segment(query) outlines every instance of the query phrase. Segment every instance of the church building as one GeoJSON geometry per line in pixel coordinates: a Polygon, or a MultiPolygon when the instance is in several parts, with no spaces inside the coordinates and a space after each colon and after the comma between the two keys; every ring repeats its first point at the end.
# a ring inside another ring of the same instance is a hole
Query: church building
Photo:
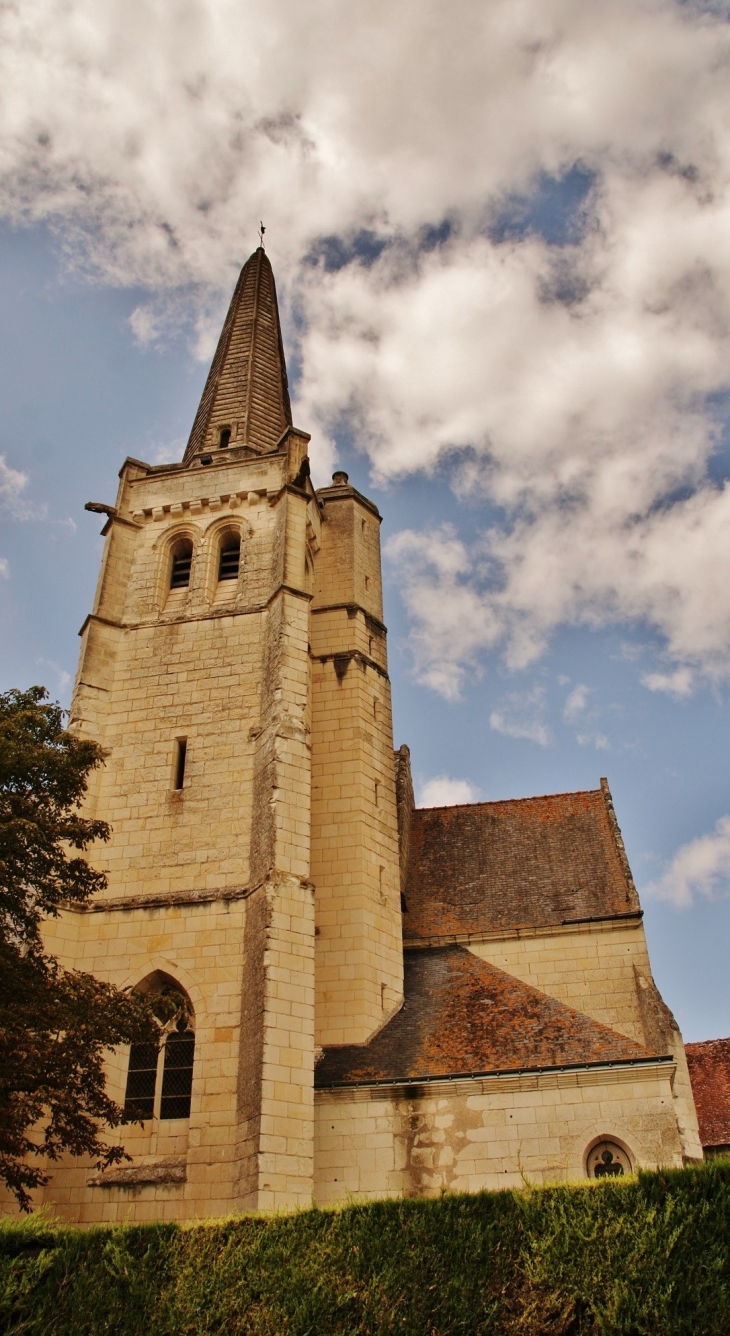
{"type": "Polygon", "coordinates": [[[116,1131],[132,1159],[101,1173],[76,1158],[50,1166],[51,1182],[34,1197],[70,1223],[183,1219],[384,1197],[562,1182],[700,1160],[702,1149],[681,1035],[652,978],[639,903],[606,780],[590,791],[432,809],[415,808],[407,747],[394,751],[382,592],[378,509],[339,472],[319,491],[309,480],[308,435],[293,425],[274,280],[269,259],[259,247],[240,273],[182,463],[153,465],[127,458],[114,505],[91,504],[106,513],[106,541],[94,607],[84,625],[69,727],[105,747],[107,763],[92,779],[85,813],[111,823],[112,839],[90,855],[108,874],[108,890],[85,908],[71,906],[47,926],[47,946],[64,963],[126,988],[175,989],[185,998],[184,1017],[168,1027],[160,1049],[137,1044],[110,1059],[108,1090],[136,1121],[116,1131]]]}

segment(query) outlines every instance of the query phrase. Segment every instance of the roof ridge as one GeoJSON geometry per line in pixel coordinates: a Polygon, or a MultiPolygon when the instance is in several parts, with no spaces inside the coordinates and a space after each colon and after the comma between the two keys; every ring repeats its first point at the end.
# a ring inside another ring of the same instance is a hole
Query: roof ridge
{"type": "Polygon", "coordinates": [[[489,800],[481,800],[472,803],[444,804],[425,807],[416,806],[414,810],[418,812],[453,810],[490,806],[497,806],[531,802],[554,798],[593,795],[601,795],[602,791],[600,787],[595,789],[566,791],[543,794],[530,795],[521,797],[489,800]]]}

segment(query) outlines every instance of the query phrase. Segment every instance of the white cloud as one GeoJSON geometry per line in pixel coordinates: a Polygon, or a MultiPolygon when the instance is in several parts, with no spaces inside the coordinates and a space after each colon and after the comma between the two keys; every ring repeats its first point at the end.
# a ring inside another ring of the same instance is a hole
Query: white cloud
{"type": "Polygon", "coordinates": [[[671,695],[676,699],[682,699],[691,696],[693,692],[695,675],[690,668],[682,667],[668,673],[655,672],[644,674],[641,679],[643,685],[653,692],[664,692],[671,695]]]}
{"type": "Polygon", "coordinates": [[[563,710],[563,721],[570,727],[576,728],[576,739],[580,746],[592,745],[598,750],[609,750],[609,744],[607,736],[595,726],[600,714],[598,710],[588,710],[589,698],[593,690],[584,684],[577,684],[566,698],[563,710]]]}
{"type": "Polygon", "coordinates": [[[496,642],[500,630],[498,622],[473,583],[475,564],[467,548],[450,525],[425,533],[406,530],[392,536],[385,545],[385,553],[398,578],[400,589],[413,628],[411,638],[417,680],[435,689],[448,699],[458,699],[469,672],[478,673],[477,651],[496,642]]]}
{"type": "Polygon", "coordinates": [[[645,893],[654,898],[670,901],[679,907],[690,907],[698,896],[704,896],[711,899],[730,891],[730,816],[723,816],[717,822],[713,833],[701,836],[680,847],[660,878],[650,884],[645,893]]]}
{"type": "Polygon", "coordinates": [[[158,444],[151,452],[153,461],[156,464],[170,463],[180,460],[184,451],[185,443],[182,439],[177,439],[172,441],[158,444]]]}
{"type": "Polygon", "coordinates": [[[549,745],[552,740],[552,734],[544,719],[546,704],[546,694],[544,688],[534,687],[531,691],[508,693],[490,715],[490,726],[493,730],[510,737],[529,740],[543,746],[549,745]]]}
{"type": "Polygon", "coordinates": [[[49,660],[43,657],[38,657],[36,660],[37,665],[51,670],[56,678],[57,688],[61,693],[65,693],[72,680],[70,673],[66,670],[54,660],[49,660]]]}
{"type": "Polygon", "coordinates": [[[443,775],[432,778],[421,786],[418,795],[418,807],[437,807],[472,803],[478,801],[478,793],[474,786],[468,781],[460,779],[453,779],[443,775]]]}
{"type": "Polygon", "coordinates": [[[584,684],[577,684],[569,694],[566,700],[563,711],[563,719],[568,724],[576,724],[586,710],[590,689],[584,684]]]}
{"type": "Polygon", "coordinates": [[[470,547],[455,533],[406,533],[392,544],[413,626],[415,675],[445,696],[456,697],[487,651],[499,650],[515,669],[535,661],[558,626],[645,623],[666,648],[668,671],[720,680],[730,664],[730,583],[725,578],[730,491],[709,481],[707,462],[719,439],[715,405],[730,388],[730,151],[727,105],[730,30],[723,7],[659,1],[463,0],[458,23],[438,0],[361,6],[287,0],[191,0],[174,16],[139,0],[77,0],[71,10],[50,0],[29,0],[0,12],[4,130],[0,156],[0,214],[16,222],[49,222],[62,238],[70,261],[112,283],[148,286],[131,322],[139,340],[150,342],[191,311],[197,349],[207,356],[239,264],[252,247],[263,215],[288,323],[288,342],[302,358],[296,420],[314,433],[313,456],[321,473],[333,454],[332,438],[344,421],[381,480],[427,470],[459,448],[458,489],[500,507],[503,518],[470,547]],[[499,231],[508,201],[578,166],[592,182],[577,227],[558,245],[548,245],[537,229],[499,231]],[[330,273],[322,263],[322,238],[336,238],[342,254],[363,229],[387,245],[372,263],[349,263],[330,273]],[[425,244],[446,219],[440,245],[425,244]]]}
{"type": "Polygon", "coordinates": [[[22,494],[28,482],[28,475],[7,465],[5,455],[0,455],[0,511],[15,519],[24,519],[29,517],[31,512],[27,504],[23,499],[22,494]]]}
{"type": "Polygon", "coordinates": [[[10,577],[10,569],[8,560],[5,558],[0,558],[0,578],[9,579],[10,577]]]}

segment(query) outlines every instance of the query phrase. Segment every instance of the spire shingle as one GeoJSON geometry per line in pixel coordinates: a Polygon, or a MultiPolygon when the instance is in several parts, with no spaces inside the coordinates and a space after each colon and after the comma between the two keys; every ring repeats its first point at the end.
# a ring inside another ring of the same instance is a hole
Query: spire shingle
{"type": "Polygon", "coordinates": [[[244,265],[235,289],[209,373],[184,456],[185,464],[201,449],[215,449],[221,442],[221,433],[229,428],[231,445],[245,445],[262,453],[274,449],[292,419],[274,278],[271,264],[260,246],[244,265]]]}

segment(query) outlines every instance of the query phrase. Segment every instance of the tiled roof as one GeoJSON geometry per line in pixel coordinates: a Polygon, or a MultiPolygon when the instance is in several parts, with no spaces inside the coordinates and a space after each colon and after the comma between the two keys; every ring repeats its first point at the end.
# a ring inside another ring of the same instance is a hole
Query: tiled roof
{"type": "Polygon", "coordinates": [[[730,1145],[730,1038],[686,1044],[685,1048],[699,1125],[701,1144],[705,1147],[730,1145]]]}
{"type": "Polygon", "coordinates": [[[646,1048],[514,978],[460,946],[405,951],[405,1000],[402,1009],[368,1044],[327,1048],[316,1069],[315,1086],[364,1084],[375,1081],[415,1081],[427,1078],[648,1059],[652,1056],[646,1048]]]}
{"type": "Polygon", "coordinates": [[[412,819],[408,873],[405,892],[408,911],[403,920],[405,941],[491,931],[517,926],[541,926],[636,912],[640,909],[606,783],[598,790],[508,801],[415,810],[412,819]]]}

